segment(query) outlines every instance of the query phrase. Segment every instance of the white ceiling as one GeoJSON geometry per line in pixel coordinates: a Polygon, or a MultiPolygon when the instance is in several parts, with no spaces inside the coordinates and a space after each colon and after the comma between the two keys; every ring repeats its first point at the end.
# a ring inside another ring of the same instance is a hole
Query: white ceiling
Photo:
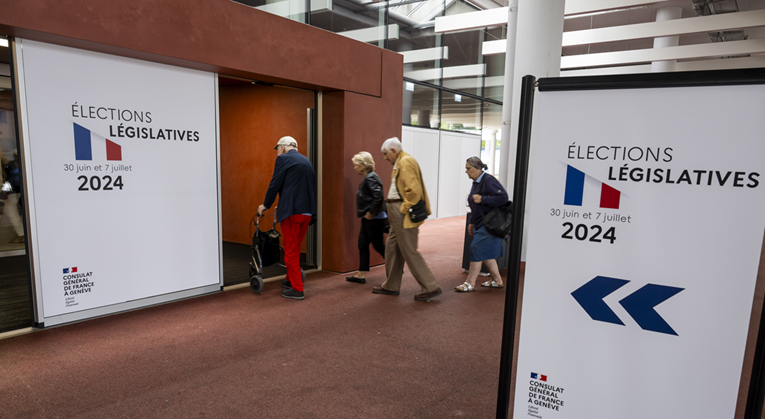
{"type": "MultiPolygon", "coordinates": [[[[564,23],[564,32],[583,31],[594,29],[655,22],[657,10],[666,7],[682,7],[682,19],[696,18],[697,14],[691,0],[670,0],[616,11],[579,16],[567,16],[564,23]]],[[[653,38],[644,38],[615,42],[598,42],[585,45],[570,46],[564,47],[562,55],[566,57],[589,54],[609,53],[623,51],[648,50],[653,48],[653,38]]],[[[679,46],[704,45],[713,43],[708,32],[679,35],[679,46]]],[[[747,40],[765,40],[765,18],[761,25],[742,29],[747,40]]],[[[737,0],[738,10],[742,12],[765,9],[765,0],[737,0]]],[[[576,75],[595,74],[602,74],[607,73],[602,66],[593,65],[592,67],[602,67],[589,73],[587,68],[576,71],[576,75]]],[[[720,60],[721,56],[714,57],[680,59],[679,62],[720,60]]],[[[746,54],[753,57],[761,57],[765,58],[765,54],[761,52],[746,54]]],[[[568,69],[563,68],[562,75],[566,75],[568,69]]],[[[643,63],[628,63],[632,65],[647,64],[643,63]]],[[[643,72],[636,67],[636,72],[643,72]]],[[[732,48],[735,44],[728,44],[732,48]]]]}

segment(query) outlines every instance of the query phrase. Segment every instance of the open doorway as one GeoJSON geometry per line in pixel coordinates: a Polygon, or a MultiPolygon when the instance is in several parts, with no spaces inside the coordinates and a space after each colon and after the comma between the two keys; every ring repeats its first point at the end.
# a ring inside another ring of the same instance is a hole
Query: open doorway
{"type": "MultiPolygon", "coordinates": [[[[299,152],[309,158],[316,168],[315,150],[316,150],[315,122],[316,92],[223,76],[219,76],[220,156],[224,287],[249,282],[249,263],[251,255],[252,237],[255,231],[254,221],[258,206],[262,203],[273,173],[276,152],[273,147],[281,137],[289,135],[297,140],[299,152]]],[[[301,266],[304,270],[316,268],[316,224],[313,224],[301,248],[301,266]]],[[[278,264],[263,268],[263,280],[286,274],[286,269],[278,264]]],[[[268,211],[269,216],[261,221],[261,232],[273,228],[273,211],[268,211]]],[[[276,229],[282,231],[277,223],[276,229]]]]}
{"type": "Polygon", "coordinates": [[[0,174],[3,178],[0,182],[0,333],[33,325],[31,289],[29,274],[29,261],[26,250],[24,190],[23,185],[23,172],[18,147],[14,85],[12,81],[12,65],[11,46],[8,38],[0,35],[0,174]]]}

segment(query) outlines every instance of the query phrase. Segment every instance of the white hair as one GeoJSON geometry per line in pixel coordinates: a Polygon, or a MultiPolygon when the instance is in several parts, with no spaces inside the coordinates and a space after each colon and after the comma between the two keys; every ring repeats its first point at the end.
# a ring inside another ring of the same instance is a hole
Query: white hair
{"type": "Polygon", "coordinates": [[[381,150],[384,154],[390,151],[395,150],[400,152],[402,149],[402,145],[400,141],[397,137],[393,137],[388,139],[383,143],[381,150]]]}

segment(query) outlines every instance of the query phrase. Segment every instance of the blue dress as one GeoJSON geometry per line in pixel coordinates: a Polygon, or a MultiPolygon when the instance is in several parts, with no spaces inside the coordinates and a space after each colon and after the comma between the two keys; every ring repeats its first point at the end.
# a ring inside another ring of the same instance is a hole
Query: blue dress
{"type": "Polygon", "coordinates": [[[482,221],[483,215],[487,213],[494,207],[505,204],[508,200],[508,195],[504,188],[497,179],[484,172],[474,181],[468,199],[468,203],[471,209],[471,217],[470,222],[474,227],[474,236],[470,248],[470,262],[481,262],[485,260],[495,259],[501,256],[502,252],[502,239],[492,235],[484,228],[482,221]],[[475,194],[481,195],[481,203],[477,204],[472,200],[475,194]]]}

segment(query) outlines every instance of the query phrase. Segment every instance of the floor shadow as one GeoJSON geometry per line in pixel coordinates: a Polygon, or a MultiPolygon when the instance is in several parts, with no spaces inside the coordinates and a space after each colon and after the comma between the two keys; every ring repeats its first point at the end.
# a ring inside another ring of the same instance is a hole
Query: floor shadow
{"type": "Polygon", "coordinates": [[[31,308],[32,304],[31,300],[28,270],[26,256],[0,257],[0,333],[8,331],[33,326],[33,320],[31,308]]]}
{"type": "MultiPolygon", "coordinates": [[[[250,278],[249,271],[249,265],[252,255],[252,247],[248,245],[223,241],[223,270],[224,286],[230,286],[249,282],[250,278]]],[[[286,274],[286,269],[283,265],[283,252],[279,264],[275,264],[263,268],[263,280],[286,274]]],[[[305,253],[301,253],[300,260],[301,268],[305,270],[312,268],[307,266],[305,260],[306,256],[305,253]]]]}

